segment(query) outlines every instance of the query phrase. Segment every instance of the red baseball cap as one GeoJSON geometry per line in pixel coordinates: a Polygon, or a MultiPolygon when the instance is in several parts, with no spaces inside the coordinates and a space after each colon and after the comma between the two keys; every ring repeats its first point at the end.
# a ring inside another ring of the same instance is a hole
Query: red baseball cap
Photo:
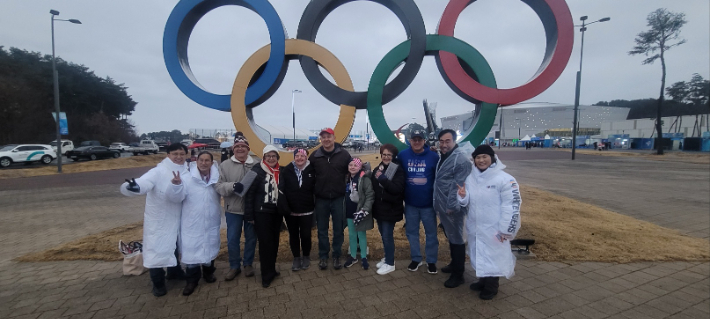
{"type": "Polygon", "coordinates": [[[320,135],[324,133],[328,133],[332,135],[336,135],[334,134],[334,130],[331,128],[324,128],[324,130],[323,128],[319,134],[320,135]]]}

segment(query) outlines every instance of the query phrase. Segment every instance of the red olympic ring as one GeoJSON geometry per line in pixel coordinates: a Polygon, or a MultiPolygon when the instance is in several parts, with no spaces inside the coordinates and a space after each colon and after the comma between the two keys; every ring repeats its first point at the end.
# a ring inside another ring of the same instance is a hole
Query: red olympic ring
{"type": "MultiPolygon", "coordinates": [[[[515,104],[532,98],[549,88],[559,77],[565,68],[571,55],[574,37],[573,33],[574,29],[573,21],[570,10],[564,0],[522,0],[527,4],[540,16],[545,28],[547,40],[547,47],[545,57],[540,67],[531,80],[524,84],[515,88],[503,89],[491,88],[479,83],[468,75],[459,62],[457,56],[448,52],[440,51],[439,56],[442,68],[454,86],[467,95],[473,98],[484,102],[500,104],[503,106],[515,104]],[[550,14],[554,16],[554,24],[545,24],[546,19],[541,18],[550,14]]],[[[438,35],[454,36],[455,24],[463,10],[476,0],[451,0],[445,9],[438,28],[438,35]]]]}

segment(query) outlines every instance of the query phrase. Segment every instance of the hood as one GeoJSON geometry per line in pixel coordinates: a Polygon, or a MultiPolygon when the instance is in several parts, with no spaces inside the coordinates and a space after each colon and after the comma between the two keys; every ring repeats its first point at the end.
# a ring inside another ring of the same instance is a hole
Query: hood
{"type": "Polygon", "coordinates": [[[166,157],[165,159],[160,162],[160,163],[156,166],[169,171],[178,171],[183,172],[188,169],[188,167],[187,163],[180,165],[173,163],[170,159],[166,157]]]}
{"type": "MultiPolygon", "coordinates": [[[[192,178],[193,178],[197,181],[202,182],[202,178],[198,169],[197,166],[196,162],[191,162],[189,165],[190,174],[192,178]]],[[[218,169],[216,165],[211,165],[210,170],[210,179],[207,185],[215,184],[218,181],[219,177],[219,173],[218,169]]]]}
{"type": "Polygon", "coordinates": [[[495,156],[496,162],[492,164],[489,168],[482,172],[476,167],[474,162],[473,169],[473,171],[477,177],[484,177],[491,176],[500,171],[501,171],[506,168],[506,165],[502,163],[498,157],[497,153],[495,156]]]}
{"type": "MultiPolygon", "coordinates": [[[[255,161],[250,153],[248,156],[246,162],[245,160],[245,164],[253,164],[255,161]]],[[[229,159],[236,163],[242,163],[239,160],[238,161],[234,155],[229,159]]]]}

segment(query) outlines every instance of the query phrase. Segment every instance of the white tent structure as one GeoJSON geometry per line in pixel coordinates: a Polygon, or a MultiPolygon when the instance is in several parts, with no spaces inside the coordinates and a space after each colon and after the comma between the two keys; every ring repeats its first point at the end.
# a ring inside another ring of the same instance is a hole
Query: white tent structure
{"type": "Polygon", "coordinates": [[[531,141],[531,137],[529,135],[525,135],[520,141],[531,141]]]}
{"type": "MultiPolygon", "coordinates": [[[[265,124],[258,125],[265,130],[265,136],[261,136],[262,139],[267,140],[271,143],[275,143],[281,140],[286,139],[290,140],[294,138],[294,129],[290,127],[277,126],[265,124]]],[[[295,138],[298,140],[307,140],[313,136],[317,136],[317,133],[312,132],[307,130],[296,128],[295,133],[295,138]]]]}

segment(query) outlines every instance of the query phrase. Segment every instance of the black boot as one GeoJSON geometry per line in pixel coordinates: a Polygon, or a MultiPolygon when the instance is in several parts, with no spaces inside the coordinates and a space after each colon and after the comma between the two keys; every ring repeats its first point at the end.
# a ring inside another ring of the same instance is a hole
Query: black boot
{"type": "Polygon", "coordinates": [[[482,291],[485,285],[485,284],[487,277],[480,277],[478,281],[470,285],[470,289],[474,291],[482,291]]]}
{"type": "Polygon", "coordinates": [[[150,268],[149,273],[150,277],[153,284],[152,292],[155,297],[159,297],[163,296],[167,294],[167,289],[165,285],[165,271],[161,268],[150,268]]]}
{"type": "Polygon", "coordinates": [[[499,277],[486,277],[486,279],[484,287],[479,296],[481,300],[489,300],[493,299],[493,297],[497,295],[499,286],[499,277]]]}
{"type": "Polygon", "coordinates": [[[187,277],[185,277],[185,273],[180,265],[179,264],[176,266],[167,268],[167,274],[166,279],[169,280],[183,280],[187,277]]]}
{"type": "Polygon", "coordinates": [[[192,294],[196,288],[198,284],[199,280],[201,276],[201,266],[195,267],[188,267],[185,275],[186,279],[186,285],[182,293],[184,296],[188,296],[192,294]]]}
{"type": "Polygon", "coordinates": [[[464,277],[463,277],[465,261],[465,244],[458,245],[454,244],[450,244],[452,257],[451,268],[452,266],[450,278],[444,283],[445,287],[450,288],[455,288],[465,283],[464,277]]]}
{"type": "Polygon", "coordinates": [[[452,268],[451,268],[452,266],[450,262],[449,264],[440,269],[444,273],[450,273],[452,272],[452,268]]]}
{"type": "Polygon", "coordinates": [[[208,283],[212,283],[216,281],[216,277],[214,275],[216,268],[214,265],[214,261],[212,261],[210,266],[202,266],[202,271],[204,280],[208,283]]]}

